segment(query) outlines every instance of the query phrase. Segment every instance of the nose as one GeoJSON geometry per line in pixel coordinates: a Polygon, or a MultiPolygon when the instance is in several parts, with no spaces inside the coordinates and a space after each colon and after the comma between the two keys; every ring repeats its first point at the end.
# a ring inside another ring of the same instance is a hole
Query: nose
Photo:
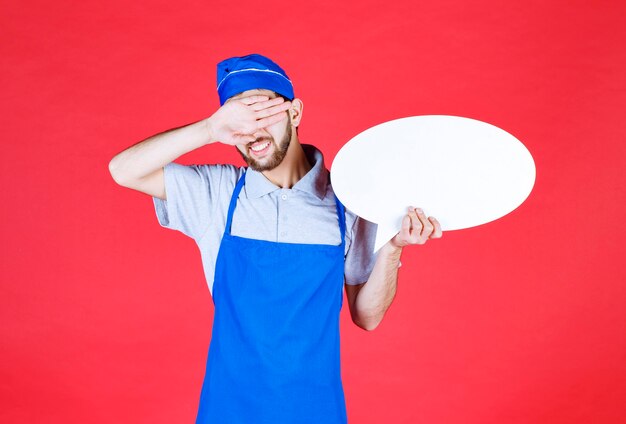
{"type": "Polygon", "coordinates": [[[256,131],[252,134],[255,137],[256,141],[263,140],[270,140],[270,142],[272,138],[271,135],[267,131],[263,129],[260,129],[256,131]]]}

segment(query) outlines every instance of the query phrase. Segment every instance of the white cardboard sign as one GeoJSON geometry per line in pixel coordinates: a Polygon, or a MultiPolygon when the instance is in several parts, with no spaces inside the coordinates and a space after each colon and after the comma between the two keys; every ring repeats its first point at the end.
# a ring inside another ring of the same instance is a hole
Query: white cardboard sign
{"type": "Polygon", "coordinates": [[[346,207],[359,216],[378,225],[375,252],[401,229],[401,221],[409,206],[421,207],[426,215],[435,217],[440,223],[443,231],[464,229],[493,221],[513,211],[529,196],[535,182],[535,166],[532,156],[525,146],[512,135],[493,125],[469,118],[443,115],[425,115],[397,119],[377,125],[360,133],[343,146],[336,156],[331,168],[332,186],[338,198],[346,207]]]}

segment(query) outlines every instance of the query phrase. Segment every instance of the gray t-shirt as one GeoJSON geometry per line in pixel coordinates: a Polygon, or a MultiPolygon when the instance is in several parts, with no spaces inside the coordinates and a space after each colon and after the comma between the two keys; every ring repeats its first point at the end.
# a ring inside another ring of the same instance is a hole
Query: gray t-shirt
{"type": "MultiPolygon", "coordinates": [[[[233,217],[231,233],[236,236],[286,243],[323,244],[339,245],[341,241],[334,194],[321,151],[310,145],[301,145],[313,168],[289,190],[274,185],[261,173],[249,168],[245,178],[245,185],[240,194],[233,217]]],[[[230,198],[236,184],[244,169],[229,165],[183,165],[172,162],[164,167],[165,187],[167,202],[153,196],[156,215],[161,226],[179,231],[194,239],[200,251],[205,275],[210,292],[212,292],[216,258],[224,231],[230,198]]],[[[373,251],[377,225],[361,218],[346,209],[346,242],[344,271],[346,283],[352,285],[366,282],[377,258],[373,251]]]]}

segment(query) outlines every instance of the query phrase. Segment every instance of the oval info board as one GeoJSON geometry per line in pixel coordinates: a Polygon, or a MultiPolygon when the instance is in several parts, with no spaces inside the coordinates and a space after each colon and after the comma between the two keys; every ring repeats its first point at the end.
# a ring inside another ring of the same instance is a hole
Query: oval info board
{"type": "Polygon", "coordinates": [[[435,217],[440,223],[443,231],[463,229],[491,222],[513,211],[529,196],[535,181],[535,165],[531,154],[521,142],[509,133],[493,125],[469,118],[443,115],[425,115],[397,119],[374,126],[360,133],[343,146],[335,157],[331,169],[332,186],[337,196],[346,207],[359,216],[378,225],[375,247],[375,252],[400,230],[402,219],[409,206],[421,207],[426,215],[435,217]]]}

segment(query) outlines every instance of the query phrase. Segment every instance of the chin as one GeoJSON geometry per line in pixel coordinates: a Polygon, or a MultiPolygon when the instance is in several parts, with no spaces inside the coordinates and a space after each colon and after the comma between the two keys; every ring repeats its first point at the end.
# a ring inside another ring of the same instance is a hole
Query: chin
{"type": "Polygon", "coordinates": [[[248,160],[250,161],[246,161],[246,162],[250,168],[256,171],[260,172],[273,170],[274,169],[282,163],[282,161],[278,163],[275,164],[270,161],[269,162],[259,163],[258,161],[254,160],[248,160]]]}

